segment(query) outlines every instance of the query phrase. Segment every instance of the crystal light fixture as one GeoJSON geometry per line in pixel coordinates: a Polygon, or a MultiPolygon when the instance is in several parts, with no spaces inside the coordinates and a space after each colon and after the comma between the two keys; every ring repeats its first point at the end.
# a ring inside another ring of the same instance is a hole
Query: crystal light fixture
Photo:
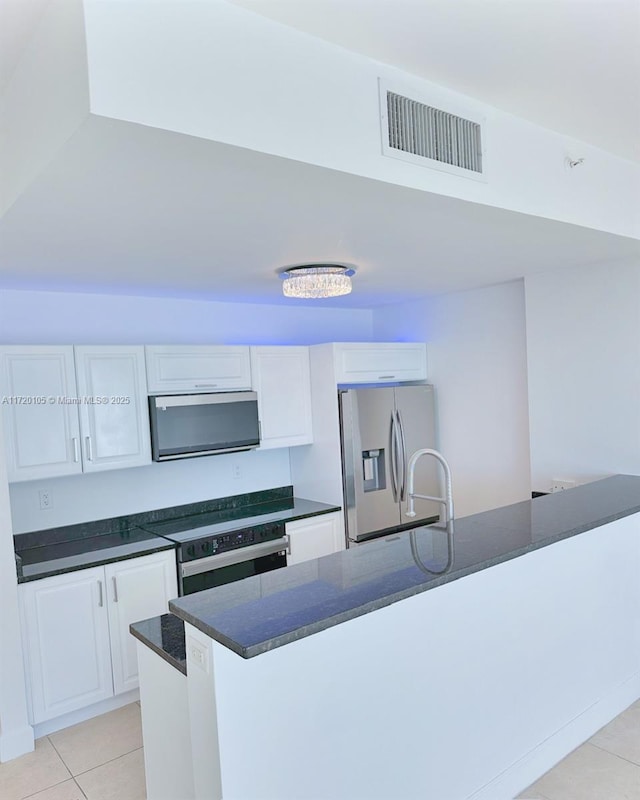
{"type": "Polygon", "coordinates": [[[323,298],[339,296],[348,294],[352,291],[351,276],[355,274],[355,269],[336,264],[308,264],[288,268],[279,274],[283,281],[283,293],[286,297],[301,298],[323,298]]]}

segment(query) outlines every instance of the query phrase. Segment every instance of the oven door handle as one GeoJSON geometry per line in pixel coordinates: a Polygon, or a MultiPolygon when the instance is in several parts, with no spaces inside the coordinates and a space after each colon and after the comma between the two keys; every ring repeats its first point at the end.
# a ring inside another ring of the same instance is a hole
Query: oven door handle
{"type": "Polygon", "coordinates": [[[239,548],[226,552],[205,557],[181,564],[181,574],[183,578],[189,577],[254,559],[284,551],[289,551],[289,537],[285,536],[275,540],[239,548]]]}

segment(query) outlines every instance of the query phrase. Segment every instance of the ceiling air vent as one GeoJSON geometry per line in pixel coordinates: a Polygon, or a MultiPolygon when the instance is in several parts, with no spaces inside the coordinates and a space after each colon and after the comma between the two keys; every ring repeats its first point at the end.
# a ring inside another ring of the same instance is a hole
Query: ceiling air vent
{"type": "Polygon", "coordinates": [[[383,150],[386,155],[472,177],[483,177],[483,156],[482,126],[480,121],[469,119],[409,98],[381,86],[381,97],[383,129],[383,150]]]}

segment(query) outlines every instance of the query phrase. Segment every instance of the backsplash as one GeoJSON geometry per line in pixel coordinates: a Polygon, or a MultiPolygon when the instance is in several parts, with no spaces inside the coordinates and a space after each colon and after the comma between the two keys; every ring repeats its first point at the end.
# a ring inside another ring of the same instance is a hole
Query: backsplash
{"type": "Polygon", "coordinates": [[[170,507],[290,485],[289,449],[279,449],[222,455],[153,464],[141,467],[10,484],[11,509],[14,534],[133,514],[170,507]],[[43,490],[49,494],[50,506],[43,510],[40,506],[40,494],[43,490]]]}

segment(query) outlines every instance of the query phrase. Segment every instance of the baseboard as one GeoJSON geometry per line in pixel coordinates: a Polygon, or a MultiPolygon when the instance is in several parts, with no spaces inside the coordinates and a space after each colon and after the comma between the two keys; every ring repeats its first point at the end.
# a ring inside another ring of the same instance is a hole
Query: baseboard
{"type": "Polygon", "coordinates": [[[34,725],[33,729],[36,739],[79,723],[129,704],[139,699],[139,690],[135,689],[92,705],[34,725]]]}
{"type": "Polygon", "coordinates": [[[466,800],[511,800],[533,783],[575,749],[587,740],[640,697],[640,673],[639,671],[546,739],[491,781],[468,797],[466,800]]]}
{"type": "Polygon", "coordinates": [[[34,751],[34,733],[33,729],[30,725],[26,725],[18,729],[1,733],[0,735],[0,762],[5,762],[30,752],[34,751]]]}

